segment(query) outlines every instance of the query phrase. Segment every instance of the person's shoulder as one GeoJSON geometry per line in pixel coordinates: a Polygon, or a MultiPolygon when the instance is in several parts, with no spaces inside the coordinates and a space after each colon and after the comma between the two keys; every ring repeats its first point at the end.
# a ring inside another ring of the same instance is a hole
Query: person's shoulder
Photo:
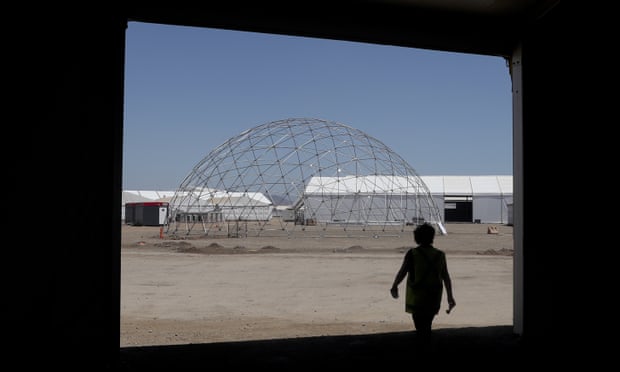
{"type": "Polygon", "coordinates": [[[439,260],[445,263],[447,260],[447,256],[445,252],[446,251],[440,250],[442,249],[437,249],[438,253],[439,260]]]}
{"type": "Polygon", "coordinates": [[[410,251],[413,256],[428,254],[429,253],[424,253],[427,251],[428,247],[421,246],[411,247],[410,251]]]}

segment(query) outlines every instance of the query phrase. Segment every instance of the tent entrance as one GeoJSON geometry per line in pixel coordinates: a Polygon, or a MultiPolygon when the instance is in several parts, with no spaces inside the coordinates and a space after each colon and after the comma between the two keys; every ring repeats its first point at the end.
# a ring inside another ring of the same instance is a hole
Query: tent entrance
{"type": "Polygon", "coordinates": [[[445,196],[444,201],[444,214],[445,222],[473,222],[473,200],[472,196],[462,196],[456,195],[454,196],[445,196]]]}

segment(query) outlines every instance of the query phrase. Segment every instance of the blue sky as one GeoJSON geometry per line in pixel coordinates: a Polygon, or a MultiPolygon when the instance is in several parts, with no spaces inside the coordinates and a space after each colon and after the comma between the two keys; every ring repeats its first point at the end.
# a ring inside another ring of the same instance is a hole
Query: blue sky
{"type": "Polygon", "coordinates": [[[130,22],[127,29],[123,169],[123,190],[175,190],[198,162],[217,146],[247,129],[276,120],[299,117],[323,119],[354,127],[379,140],[401,156],[421,175],[512,175],[512,110],[510,77],[506,61],[500,57],[445,52],[352,42],[236,31],[160,25],[130,22]]]}

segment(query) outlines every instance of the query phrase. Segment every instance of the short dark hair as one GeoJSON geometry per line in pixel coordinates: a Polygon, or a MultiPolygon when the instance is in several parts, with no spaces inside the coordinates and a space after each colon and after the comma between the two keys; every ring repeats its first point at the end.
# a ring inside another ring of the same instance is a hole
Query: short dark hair
{"type": "Polygon", "coordinates": [[[429,245],[433,243],[435,234],[435,230],[433,226],[428,223],[425,223],[418,226],[414,231],[414,239],[417,244],[424,245],[429,245]]]}

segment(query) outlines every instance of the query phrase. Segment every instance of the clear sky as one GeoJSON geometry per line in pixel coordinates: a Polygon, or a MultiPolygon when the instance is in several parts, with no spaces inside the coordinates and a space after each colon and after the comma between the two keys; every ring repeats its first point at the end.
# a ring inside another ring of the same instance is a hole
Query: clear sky
{"type": "Polygon", "coordinates": [[[123,190],[175,190],[198,162],[216,147],[247,129],[276,120],[300,117],[328,120],[354,127],[379,140],[401,156],[421,175],[512,175],[512,113],[511,82],[506,61],[500,57],[445,52],[352,42],[236,31],[160,25],[130,22],[127,29],[123,169],[123,190]]]}

